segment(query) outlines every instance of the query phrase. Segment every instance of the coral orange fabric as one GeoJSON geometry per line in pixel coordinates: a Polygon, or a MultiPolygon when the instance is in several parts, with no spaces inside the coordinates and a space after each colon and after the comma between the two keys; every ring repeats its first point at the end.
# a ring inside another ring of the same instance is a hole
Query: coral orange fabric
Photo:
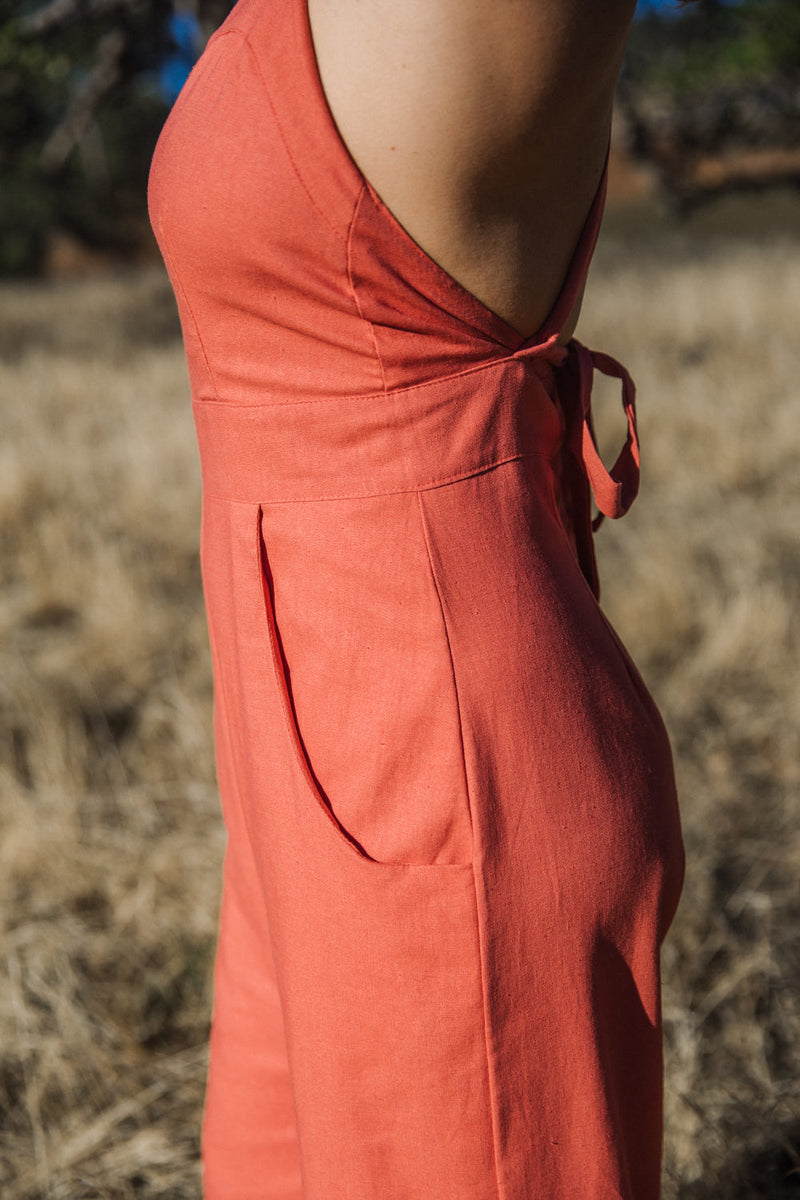
{"type": "Polygon", "coordinates": [[[654,1200],[659,1191],[662,1085],[658,949],[678,902],[683,856],[669,744],[655,705],[598,605],[589,488],[602,512],[619,517],[636,494],[638,459],[632,384],[619,363],[557,336],[588,266],[603,208],[600,188],[559,300],[541,332],[525,341],[421,252],[361,175],[340,140],[320,87],[304,0],[241,0],[197,63],[164,128],[150,172],[150,214],[177,295],[188,361],[204,483],[201,556],[215,677],[215,726],[219,784],[228,834],[202,1147],[206,1200],[654,1200]],[[589,403],[594,369],[621,377],[629,437],[611,474],[596,456],[589,403]]]}

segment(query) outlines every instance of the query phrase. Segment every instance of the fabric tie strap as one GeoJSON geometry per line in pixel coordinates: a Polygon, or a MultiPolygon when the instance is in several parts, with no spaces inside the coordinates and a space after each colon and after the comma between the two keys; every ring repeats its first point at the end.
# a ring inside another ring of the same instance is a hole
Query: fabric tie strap
{"type": "Polygon", "coordinates": [[[578,409],[581,415],[580,426],[576,421],[570,433],[571,447],[583,462],[599,512],[593,523],[593,529],[597,529],[604,516],[617,520],[627,512],[639,492],[640,458],[635,406],[635,385],[626,368],[610,355],[588,349],[574,338],[568,345],[568,352],[577,358],[579,384],[578,409]],[[628,430],[626,440],[611,470],[607,470],[598,452],[592,424],[591,403],[594,368],[609,377],[618,378],[622,385],[622,401],[627,420],[628,430]]]}
{"type": "Polygon", "coordinates": [[[593,531],[597,529],[605,516],[616,520],[627,512],[638,493],[640,460],[635,405],[635,386],[629,373],[623,365],[606,353],[590,350],[574,337],[565,346],[558,345],[555,333],[546,341],[517,352],[531,361],[538,374],[556,368],[558,394],[567,424],[567,441],[576,459],[582,466],[592,490],[598,513],[592,524],[593,531]],[[594,369],[607,376],[621,380],[623,407],[627,418],[628,430],[626,440],[613,466],[607,471],[598,451],[593,430],[591,404],[594,369]]]}

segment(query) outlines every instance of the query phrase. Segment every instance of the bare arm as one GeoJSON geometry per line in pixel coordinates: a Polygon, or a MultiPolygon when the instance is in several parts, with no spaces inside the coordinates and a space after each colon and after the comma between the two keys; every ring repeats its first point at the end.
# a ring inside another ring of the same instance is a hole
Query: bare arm
{"type": "Polygon", "coordinates": [[[431,257],[495,312],[526,337],[540,327],[558,292],[601,174],[608,137],[614,89],[636,0],[307,0],[321,79],[337,126],[356,163],[403,226],[431,257]]]}

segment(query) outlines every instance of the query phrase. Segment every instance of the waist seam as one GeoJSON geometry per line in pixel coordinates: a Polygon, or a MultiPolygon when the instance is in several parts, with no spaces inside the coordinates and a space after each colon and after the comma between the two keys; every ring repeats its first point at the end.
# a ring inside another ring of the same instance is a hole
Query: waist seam
{"type": "Polygon", "coordinates": [[[268,499],[263,497],[248,499],[229,495],[203,487],[203,498],[248,506],[309,503],[345,500],[368,499],[391,495],[420,493],[451,485],[476,476],[490,472],[509,463],[530,459],[537,459],[551,471],[552,463],[545,454],[535,448],[512,455],[449,476],[410,486],[365,491],[343,492],[310,496],[289,496],[273,499],[268,499]]]}
{"type": "MultiPolygon", "coordinates": [[[[198,405],[218,406],[235,410],[246,410],[328,404],[368,401],[372,399],[381,400],[393,396],[439,386],[454,380],[513,362],[525,363],[524,359],[512,352],[505,355],[456,372],[396,388],[362,393],[351,393],[347,392],[331,397],[304,398],[284,401],[279,400],[250,402],[226,399],[222,397],[192,397],[192,403],[198,405]]],[[[540,378],[532,369],[530,373],[532,378],[540,378]]]]}

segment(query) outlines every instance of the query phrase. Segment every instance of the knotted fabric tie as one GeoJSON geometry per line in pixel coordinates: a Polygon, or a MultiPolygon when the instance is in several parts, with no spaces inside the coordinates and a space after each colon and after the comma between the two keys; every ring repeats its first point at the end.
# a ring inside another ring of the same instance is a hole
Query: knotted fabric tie
{"type": "Polygon", "coordinates": [[[628,511],[638,492],[640,459],[635,407],[635,386],[626,368],[608,354],[590,350],[573,337],[565,346],[558,344],[554,333],[546,342],[519,350],[517,354],[530,360],[537,374],[555,368],[558,397],[563,410],[567,427],[567,442],[577,462],[581,464],[591,487],[598,513],[592,524],[593,531],[598,528],[604,516],[614,519],[621,517],[628,511]],[[597,449],[592,422],[591,403],[594,369],[609,377],[621,380],[623,407],[627,417],[628,431],[626,440],[611,470],[607,470],[597,449]]]}

